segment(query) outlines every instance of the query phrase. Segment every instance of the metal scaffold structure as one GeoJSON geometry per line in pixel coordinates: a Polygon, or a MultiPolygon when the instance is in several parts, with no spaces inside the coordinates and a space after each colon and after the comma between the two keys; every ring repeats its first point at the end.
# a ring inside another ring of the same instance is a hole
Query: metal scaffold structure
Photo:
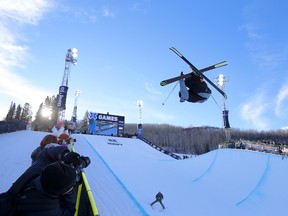
{"type": "Polygon", "coordinates": [[[70,74],[72,64],[76,66],[77,62],[76,58],[78,54],[78,50],[75,48],[71,48],[69,49],[68,50],[65,59],[65,66],[64,73],[62,81],[62,85],[59,88],[59,93],[57,102],[58,114],[58,121],[64,121],[65,119],[66,101],[68,90],[68,82],[70,74]]]}
{"type": "Polygon", "coordinates": [[[74,106],[71,120],[73,129],[73,131],[76,130],[77,122],[77,107],[78,99],[80,95],[81,91],[80,93],[80,90],[76,90],[75,97],[74,106]]]}
{"type": "Polygon", "coordinates": [[[137,130],[138,138],[142,138],[142,112],[143,102],[144,101],[141,100],[137,101],[137,105],[139,109],[139,120],[137,126],[137,130]]]}
{"type": "MultiPolygon", "coordinates": [[[[223,124],[224,132],[225,130],[226,141],[230,141],[231,140],[230,127],[228,116],[229,112],[227,108],[226,107],[226,100],[227,99],[223,98],[223,111],[222,109],[223,124]]],[[[225,87],[225,83],[229,81],[228,80],[223,74],[221,74],[216,78],[217,82],[217,86],[219,86],[224,92],[225,87]]]]}

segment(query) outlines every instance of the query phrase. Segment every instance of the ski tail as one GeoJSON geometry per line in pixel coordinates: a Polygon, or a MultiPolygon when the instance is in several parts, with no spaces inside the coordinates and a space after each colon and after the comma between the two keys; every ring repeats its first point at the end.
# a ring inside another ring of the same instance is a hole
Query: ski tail
{"type": "Polygon", "coordinates": [[[223,91],[215,84],[208,78],[202,73],[188,60],[175,48],[174,47],[170,47],[172,48],[168,48],[176,54],[189,65],[194,72],[195,72],[212,86],[226,99],[227,99],[227,96],[225,92],[223,91]]]}
{"type": "MultiPolygon", "coordinates": [[[[178,76],[168,79],[161,81],[160,84],[162,86],[164,86],[179,80],[182,79],[187,78],[191,76],[191,73],[187,73],[189,74],[185,74],[178,76]]],[[[228,64],[227,61],[222,61],[222,62],[215,64],[205,68],[199,70],[199,72],[203,73],[210,70],[218,68],[224,66],[228,64]]]]}

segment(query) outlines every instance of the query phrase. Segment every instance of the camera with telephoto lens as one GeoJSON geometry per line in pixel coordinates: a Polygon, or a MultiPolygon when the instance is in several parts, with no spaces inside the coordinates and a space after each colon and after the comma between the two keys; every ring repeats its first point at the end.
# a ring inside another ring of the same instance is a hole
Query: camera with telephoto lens
{"type": "Polygon", "coordinates": [[[84,168],[88,167],[91,162],[90,158],[89,157],[81,156],[80,157],[81,163],[80,167],[83,168],[84,168]]]}
{"type": "Polygon", "coordinates": [[[90,158],[85,156],[81,156],[77,153],[75,152],[71,152],[67,150],[66,150],[62,153],[61,158],[61,160],[65,163],[71,165],[76,168],[79,167],[81,169],[86,168],[91,163],[90,158]]]}

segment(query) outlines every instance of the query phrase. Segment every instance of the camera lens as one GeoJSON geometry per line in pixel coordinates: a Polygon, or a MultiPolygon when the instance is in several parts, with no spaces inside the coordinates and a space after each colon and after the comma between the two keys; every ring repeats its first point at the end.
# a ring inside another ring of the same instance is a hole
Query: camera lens
{"type": "Polygon", "coordinates": [[[81,156],[82,162],[81,160],[82,163],[81,164],[83,168],[84,168],[88,167],[91,162],[90,158],[88,157],[81,156]]]}

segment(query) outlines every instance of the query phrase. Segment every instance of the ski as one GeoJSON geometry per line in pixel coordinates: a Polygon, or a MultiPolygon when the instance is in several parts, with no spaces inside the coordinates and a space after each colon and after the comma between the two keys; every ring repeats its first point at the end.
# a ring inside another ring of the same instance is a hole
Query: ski
{"type": "MultiPolygon", "coordinates": [[[[168,79],[161,81],[160,84],[162,86],[164,86],[168,84],[172,83],[181,79],[187,78],[191,76],[192,73],[187,73],[189,74],[185,74],[181,75],[168,79]]],[[[199,70],[199,72],[203,73],[210,70],[218,68],[224,66],[228,64],[227,61],[223,61],[223,62],[218,63],[205,68],[199,70]]]]}
{"type": "Polygon", "coordinates": [[[188,60],[175,48],[174,47],[170,47],[172,48],[168,48],[176,54],[190,66],[194,72],[195,72],[206,81],[211,85],[226,99],[227,99],[227,96],[225,92],[223,91],[215,84],[208,78],[202,73],[188,60]]]}

